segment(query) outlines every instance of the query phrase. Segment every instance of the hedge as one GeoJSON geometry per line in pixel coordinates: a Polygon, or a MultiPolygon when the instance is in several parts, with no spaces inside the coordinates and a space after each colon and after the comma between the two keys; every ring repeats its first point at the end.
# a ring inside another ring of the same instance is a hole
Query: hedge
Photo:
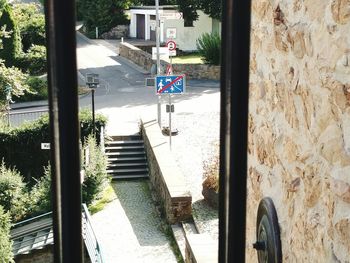
{"type": "MultiPolygon", "coordinates": [[[[41,143],[50,142],[49,123],[49,118],[47,113],[34,122],[27,123],[17,128],[10,129],[9,131],[0,132],[0,141],[1,145],[0,150],[0,160],[3,159],[8,166],[15,167],[22,174],[26,182],[31,185],[34,183],[31,178],[40,179],[44,173],[44,167],[47,166],[50,159],[50,151],[41,149],[41,143]]],[[[79,115],[81,130],[81,137],[82,143],[93,130],[91,112],[92,111],[84,110],[79,113],[79,115]]],[[[105,126],[107,119],[102,115],[96,113],[96,138],[100,138],[100,134],[101,126],[105,126]]]]}

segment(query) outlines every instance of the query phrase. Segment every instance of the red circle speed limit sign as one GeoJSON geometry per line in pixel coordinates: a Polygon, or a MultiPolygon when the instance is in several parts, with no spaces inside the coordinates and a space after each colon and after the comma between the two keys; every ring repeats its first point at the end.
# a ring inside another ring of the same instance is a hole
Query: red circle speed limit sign
{"type": "Polygon", "coordinates": [[[168,47],[169,51],[177,50],[176,49],[176,45],[175,41],[170,40],[170,41],[167,42],[166,45],[168,47]]]}

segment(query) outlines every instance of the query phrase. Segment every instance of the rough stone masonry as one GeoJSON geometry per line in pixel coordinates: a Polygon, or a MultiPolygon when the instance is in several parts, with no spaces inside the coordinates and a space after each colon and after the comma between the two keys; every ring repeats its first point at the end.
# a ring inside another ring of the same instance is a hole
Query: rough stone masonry
{"type": "MultiPolygon", "coordinates": [[[[271,196],[276,206],[280,224],[283,255],[283,262],[350,262],[350,0],[253,0],[252,29],[251,34],[249,143],[248,179],[247,244],[255,242],[256,215],[259,201],[266,196],[271,196]]],[[[247,250],[248,262],[257,262],[255,251],[249,246],[247,250]]]]}

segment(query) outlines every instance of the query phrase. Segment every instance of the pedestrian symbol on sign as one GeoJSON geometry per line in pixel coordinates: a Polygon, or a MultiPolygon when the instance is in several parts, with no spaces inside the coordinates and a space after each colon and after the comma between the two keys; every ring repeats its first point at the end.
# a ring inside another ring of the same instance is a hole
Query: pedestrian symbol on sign
{"type": "Polygon", "coordinates": [[[162,78],[158,84],[158,90],[157,88],[158,91],[162,90],[162,89],[164,86],[162,78]]]}

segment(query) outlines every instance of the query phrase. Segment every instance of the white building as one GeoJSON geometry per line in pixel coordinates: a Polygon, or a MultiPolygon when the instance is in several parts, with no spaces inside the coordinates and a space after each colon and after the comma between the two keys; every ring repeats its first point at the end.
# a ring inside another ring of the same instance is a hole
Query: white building
{"type": "MultiPolygon", "coordinates": [[[[205,14],[202,11],[198,10],[199,19],[193,22],[193,26],[185,26],[182,14],[178,12],[176,6],[159,6],[160,26],[160,42],[163,43],[172,38],[176,43],[178,49],[185,51],[192,51],[196,50],[196,41],[203,33],[220,32],[221,23],[205,14]]],[[[155,28],[156,24],[156,13],[155,6],[142,6],[138,7],[133,7],[129,9],[130,19],[130,37],[135,38],[149,40],[156,40],[155,28]]]]}

